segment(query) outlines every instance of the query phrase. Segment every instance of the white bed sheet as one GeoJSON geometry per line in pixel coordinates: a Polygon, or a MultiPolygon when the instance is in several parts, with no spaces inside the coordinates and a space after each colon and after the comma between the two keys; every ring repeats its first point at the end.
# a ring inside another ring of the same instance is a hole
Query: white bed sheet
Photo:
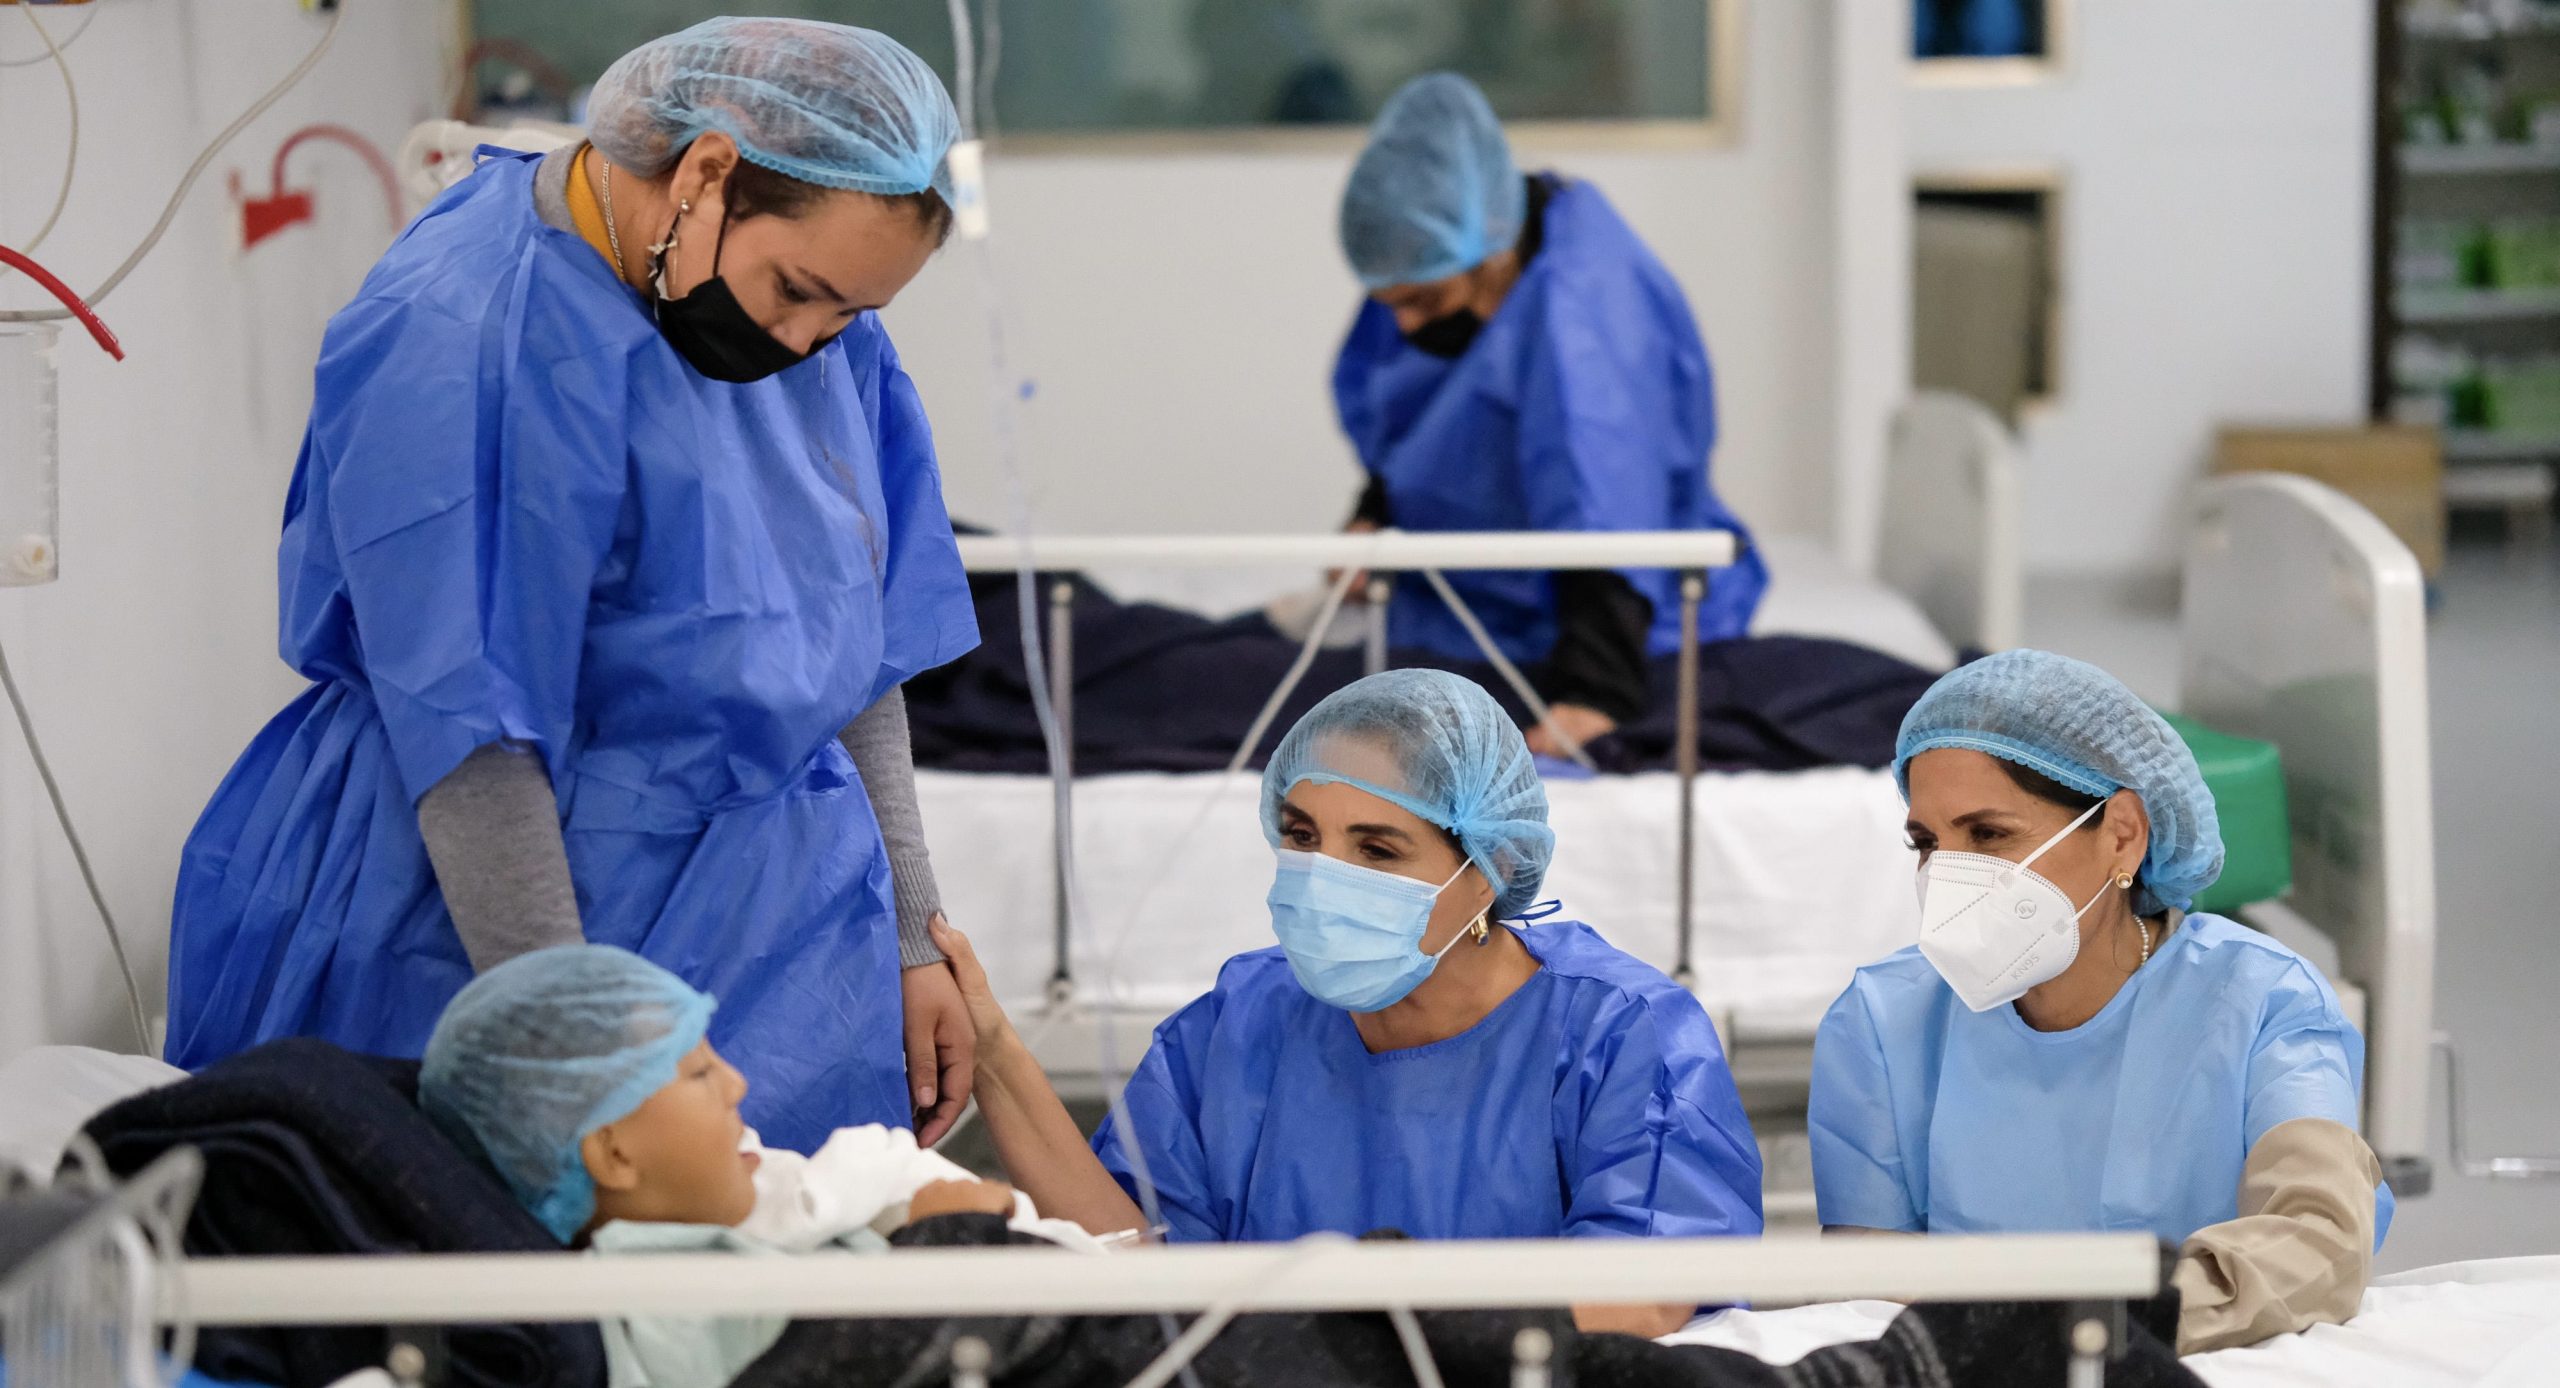
{"type": "MultiPolygon", "coordinates": [[[[1844,768],[1810,772],[1706,775],[1698,790],[1697,930],[1692,953],[1700,994],[1732,1037],[1806,1037],[1856,967],[1910,942],[1916,916],[1899,799],[1885,773],[1844,768]]],[[[1271,942],[1262,906],[1272,864],[1255,818],[1253,778],[1138,773],[1087,778],[1076,786],[1076,834],[1084,911],[1074,961],[1080,999],[1161,1017],[1207,989],[1224,959],[1271,942]]],[[[976,939],[1001,995],[1019,1009],[1041,1000],[1054,962],[1051,788],[1043,777],[923,772],[918,791],[947,912],[976,939]]],[[[1669,971],[1676,960],[1676,783],[1667,773],[1549,783],[1559,850],[1546,892],[1623,948],[1669,971]]],[[[1952,664],[1953,651],[1909,599],[1843,565],[1819,539],[1776,535],[1761,542],[1773,576],[1753,632],[1824,636],[1857,642],[1933,669],[1952,664]]],[[[1252,609],[1307,580],[1299,571],[1128,569],[1099,570],[1091,576],[1117,596],[1225,615],[1252,609]]]]}
{"type": "Polygon", "coordinates": [[[186,1073],[157,1059],[73,1046],[35,1047],[0,1064],[0,1171],[14,1169],[51,1174],[72,1138],[97,1114],[125,1099],[183,1078],[186,1073]]]}
{"type": "MultiPolygon", "coordinates": [[[[1902,806],[1888,774],[1855,767],[1796,772],[1703,775],[1697,789],[1697,992],[1733,1035],[1805,1037],[1856,968],[1910,942],[1915,914],[1911,858],[1901,843],[1902,806]]],[[[1273,865],[1257,821],[1254,776],[1137,774],[1092,777],[1077,783],[1075,821],[1083,916],[1074,961],[1080,997],[1159,1017],[1206,990],[1227,957],[1272,943],[1263,903],[1273,865]]],[[[1041,998],[1053,961],[1051,786],[1042,777],[922,772],[918,796],[947,912],[975,941],[1001,997],[1020,1008],[1041,998]]],[[[1669,972],[1676,962],[1677,779],[1661,773],[1549,783],[1558,848],[1545,893],[1626,950],[1669,972]]]]}
{"type": "MultiPolygon", "coordinates": [[[[2190,1357],[2186,1363],[2213,1388],[2535,1388],[2560,1381],[2560,1257],[2532,1257],[2450,1264],[2381,1277],[2369,1287],[2358,1316],[2344,1326],[2323,1326],[2252,1346],[2190,1357]]],[[[1887,1302],[1861,1301],[1768,1311],[1725,1311],[1702,1318],[1664,1342],[1706,1344],[1749,1352],[1771,1363],[1789,1363],[1822,1346],[1874,1339],[1899,1309],[1887,1302]]]]}

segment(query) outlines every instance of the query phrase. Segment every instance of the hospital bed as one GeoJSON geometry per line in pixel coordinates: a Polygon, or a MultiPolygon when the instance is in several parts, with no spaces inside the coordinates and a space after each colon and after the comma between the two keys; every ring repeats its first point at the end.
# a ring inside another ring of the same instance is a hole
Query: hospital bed
{"type": "MultiPolygon", "coordinates": [[[[2183,708],[2214,726],[2277,744],[2286,770],[2296,885],[2290,897],[2241,912],[2323,965],[2368,1033],[2368,1134],[2402,1195],[2425,1191],[2433,915],[2422,586],[2412,557],[2378,522],[2346,498],[2301,479],[2241,476],[2206,485],[2189,540],[2181,631],[2183,708]]],[[[1815,1023],[1855,968],[1909,943],[1913,910],[1899,799],[1886,772],[1854,768],[1698,774],[1684,798],[1676,773],[1557,779],[1548,786],[1559,845],[1547,892],[1630,952],[1685,980],[1714,1015],[1748,1099],[1802,1095],[1815,1023]]],[[[1142,1053],[1154,1023],[1207,988],[1224,958],[1270,943],[1259,894],[1269,868],[1249,775],[1139,774],[1088,778],[1073,786],[1071,819],[1082,910],[1072,939],[1059,933],[1053,786],[1043,777],[924,772],[918,790],[950,915],[976,936],[993,977],[1065,1089],[1100,1093],[1142,1053]]],[[[1885,552],[1947,622],[1982,636],[2014,636],[2019,606],[2008,585],[1981,570],[2013,561],[1978,523],[1915,503],[1915,536],[1887,539],[1885,552]]],[[[1926,627],[1909,598],[1773,544],[1770,610],[1790,627],[1851,630],[1849,619],[1926,627]],[[1783,603],[1797,563],[1842,610],[1788,615],[1783,603]]],[[[1316,564],[1344,537],[1038,541],[1036,551],[1110,573],[1109,560],[1178,558],[1197,565],[1304,554],[1316,564]]],[[[1961,412],[1923,405],[1903,416],[1956,481],[1980,498],[1986,447],[1961,412]]],[[[971,543],[972,568],[1009,569],[1018,547],[993,536],[971,543]]],[[[1517,538],[1493,542],[1508,567],[1522,567],[1517,538]]]]}
{"type": "MultiPolygon", "coordinates": [[[[1823,1345],[1876,1336],[1902,1301],[2024,1298],[2091,1303],[2152,1295],[2162,1271],[2156,1247],[2138,1236],[1717,1241],[1565,1241],[1549,1244],[1310,1244],[1155,1250],[1104,1259],[986,1250],[766,1259],[544,1255],[188,1260],[171,1264],[195,1168],[181,1159],[140,1173],[117,1204],[140,1215],[145,1238],[117,1237],[114,1274],[127,1288],[104,1306],[152,1308],[171,1326],[392,1324],[417,1327],[625,1314],[1103,1313],[1132,1310],[1447,1308],[1680,1299],[1782,1308],[1714,1313],[1665,1339],[1725,1346],[1783,1364],[1823,1345]]],[[[2214,1388],[2516,1388],[2550,1382],[2560,1358],[2560,1257],[2450,1264],[2376,1278],[2355,1320],[2187,1361],[2214,1388]]],[[[56,1047],[0,1065],[0,1151],[39,1170],[96,1107],[180,1077],[151,1061],[56,1047]]],[[[24,1275],[0,1267],[0,1330],[58,1342],[65,1330],[126,1344],[92,1299],[67,1308],[24,1275]]],[[[90,1279],[95,1258],[54,1259],[90,1279]]]]}
{"type": "MultiPolygon", "coordinates": [[[[1755,1242],[1522,1245],[1331,1245],[1152,1251],[1097,1263],[1035,1254],[901,1255],[890,1261],[398,1257],[343,1261],[188,1263],[177,1285],[207,1323],[435,1323],[658,1310],[785,1312],[1235,1310],[1248,1287],[1262,1307],[1448,1307],[1611,1299],[1823,1304],[1709,1316],[1674,1337],[1749,1349],[1775,1361],[1881,1330],[1892,1301],[2030,1296],[2093,1301],[2147,1295],[2159,1278],[2157,1251],[2142,1239],[1823,1240],[1776,1238],[1755,1242]]],[[[2433,917],[2421,586],[2413,559],[2373,518],[2336,493],[2298,478],[2251,474],[2203,488],[2186,552],[2182,702],[2217,725],[2278,742],[2286,764],[2297,885],[2288,898],[2243,913],[2320,956],[2369,1033],[2368,1130],[2404,1196],[2422,1190],[2433,917]]],[[[2560,1346],[2560,1259],[2521,1259],[2425,1269],[2377,1279],[2355,1321],[2189,1361],[2216,1388],[2512,1386],[2551,1381],[2560,1346]]],[[[1790,958],[1809,971],[1832,963],[1786,953],[1785,918],[1747,894],[1828,891],[1862,871],[1907,894],[1890,786],[1872,771],[1819,771],[1747,778],[1700,777],[1694,791],[1700,913],[1691,958],[1702,994],[1740,974],[1784,984],[1790,958]],[[1720,841],[1749,835],[1747,799],[1859,776],[1879,816],[1855,838],[1802,844],[1777,867],[1720,841]],[[1762,938],[1731,923],[1747,907],[1767,932],[1762,938]]],[[[1110,826],[1116,782],[1154,780],[1158,797],[1210,788],[1229,797],[1212,816],[1224,858],[1180,847],[1187,825],[1171,814],[1077,843],[1087,893],[1140,879],[1169,858],[1209,872],[1190,909],[1083,968],[1047,1017],[1055,1038],[1098,1050],[1095,1016],[1140,1013],[1231,949],[1258,943],[1252,886],[1265,869],[1244,778],[1101,778],[1076,787],[1078,822],[1110,826]]],[[[1649,846],[1645,882],[1614,883],[1598,868],[1568,891],[1621,892],[1639,950],[1669,960],[1671,776],[1629,777],[1626,804],[1576,803],[1570,792],[1602,782],[1559,782],[1567,843],[1583,832],[1649,846]]],[[[167,1081],[152,1063],[62,1052],[0,1067],[0,1151],[32,1116],[57,1138],[108,1095],[167,1081]],[[61,1113],[35,1115],[39,1096],[67,1097],[61,1113]]],[[[1004,876],[991,853],[956,860],[943,840],[947,899],[964,911],[1001,877],[1033,928],[1009,937],[994,914],[963,917],[985,940],[1008,939],[1034,966],[1006,960],[1018,984],[1043,999],[1051,883],[1037,869],[1004,876]]],[[[1051,788],[1031,778],[983,777],[1026,803],[987,816],[1016,836],[998,847],[1040,864],[1051,788]]],[[[1769,1026],[1735,1025],[1742,1067],[1769,1026]]],[[[978,803],[964,795],[927,809],[945,820],[978,803]]],[[[1738,989],[1729,1022],[1754,1016],[1738,989]]]]}
{"type": "MultiPolygon", "coordinates": [[[[1553,1304],[1565,1300],[1742,1302],[1780,1308],[1706,1315],[1666,1340],[1721,1345],[1787,1363],[1820,1346],[1876,1336],[1902,1301],[2024,1298],[2091,1303],[2152,1295],[2162,1271],[2156,1246],[2137,1236],[2055,1237],[1350,1245],[1342,1242],[1147,1251],[1104,1259],[981,1250],[799,1258],[394,1256],[129,1262],[119,1274],[145,1293],[112,1304],[152,1308],[170,1325],[438,1325],[629,1314],[1102,1313],[1141,1310],[1444,1308],[1553,1304]]],[[[2419,1269],[2376,1279],[2353,1322],[2188,1360],[2213,1388],[2515,1388],[2549,1382],[2560,1348],[2560,1258],[2520,1258],[2419,1269]]],[[[90,1104],[175,1078],[144,1063],[63,1048],[0,1065],[0,1091],[88,1094],[46,1120],[76,1122],[90,1104]]],[[[167,1182],[189,1176],[184,1163],[138,1177],[125,1207],[166,1200],[167,1182]]],[[[5,1295],[29,1284],[0,1272],[0,1323],[25,1319],[32,1299],[5,1295]]],[[[34,1151],[15,1107],[0,1107],[0,1141],[34,1151]]],[[[155,1234],[147,1248],[173,1252],[173,1240],[155,1234]]]]}
{"type": "MultiPolygon", "coordinates": [[[[1886,772],[1841,766],[1805,772],[1703,772],[1684,799],[1674,772],[1554,780],[1548,787],[1560,846],[1547,886],[1571,917],[1598,923],[1620,947],[1688,980],[1714,1013],[1745,1074],[1800,1088],[1812,1027],[1854,968],[1908,942],[1911,892],[1898,798],[1886,772]],[[1683,935],[1683,844],[1694,871],[1694,912],[1683,935]],[[1685,840],[1674,823],[1685,805],[1694,822],[1685,840]]],[[[925,826],[941,875],[945,908],[977,939],[999,993],[1032,1022],[1044,1060],[1067,1088],[1097,1092],[1139,1055],[1155,1022],[1206,989],[1223,959],[1269,942],[1259,894],[1270,863],[1253,808],[1253,776],[1145,773],[1084,778],[1073,786],[1071,823],[1085,915],[1071,944],[1060,945],[1054,831],[1060,820],[1047,777],[928,771],[918,777],[925,826]]],[[[1953,664],[1958,648],[2014,645],[2020,615],[2016,456],[2006,432],[1979,406],[1954,396],[1921,395],[1893,421],[1888,492],[1893,507],[1874,577],[1837,558],[1823,541],[1778,535],[1761,542],[1772,575],[1753,633],[1823,636],[1858,643],[1933,670],[1953,664]]],[[[1078,568],[1116,596],[1226,615],[1253,608],[1345,553],[1377,554],[1350,536],[1042,538],[1036,568],[1078,568]]],[[[1473,563],[1536,568],[1528,552],[1553,537],[1502,536],[1466,545],[1473,563]]],[[[1020,547],[1000,536],[964,541],[968,564],[982,573],[1015,570],[1020,547]]],[[[1711,562],[1721,537],[1701,538],[1711,562]]]]}

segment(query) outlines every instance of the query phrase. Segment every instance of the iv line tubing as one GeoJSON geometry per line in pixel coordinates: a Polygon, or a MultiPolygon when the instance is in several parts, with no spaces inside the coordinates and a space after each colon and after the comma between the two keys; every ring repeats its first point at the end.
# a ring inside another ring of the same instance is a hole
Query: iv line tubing
{"type": "MultiPolygon", "coordinates": [[[[343,4],[330,11],[329,25],[303,60],[213,139],[187,169],[148,235],[87,299],[92,305],[102,302],[139,264],[161,240],[189,192],[210,162],[232,139],[300,82],[324,57],[344,20],[346,8],[343,4]]],[[[0,311],[0,321],[56,321],[72,316],[66,309],[0,311]]]]}
{"type": "Polygon", "coordinates": [[[35,768],[70,847],[79,872],[103,924],[126,992],[137,1042],[136,1054],[149,1056],[153,1053],[150,1030],[138,983],[118,927],[93,870],[83,842],[76,831],[56,779],[43,752],[30,713],[7,662],[4,648],[0,648],[0,686],[12,707],[35,768]]]}
{"type": "MultiPolygon", "coordinates": [[[[29,256],[39,249],[55,228],[67,204],[77,167],[80,130],[80,101],[74,77],[63,55],[64,44],[58,44],[35,15],[33,5],[22,3],[19,7],[23,15],[44,41],[48,54],[60,73],[67,105],[69,130],[63,172],[53,204],[44,222],[20,249],[29,256]]],[[[0,269],[0,277],[5,277],[6,269],[0,269]]],[[[80,32],[85,32],[85,19],[80,32]]]]}

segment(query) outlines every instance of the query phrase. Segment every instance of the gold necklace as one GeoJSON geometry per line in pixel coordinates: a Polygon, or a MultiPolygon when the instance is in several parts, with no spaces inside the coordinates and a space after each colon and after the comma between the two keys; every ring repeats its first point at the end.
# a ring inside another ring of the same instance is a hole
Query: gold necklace
{"type": "Polygon", "coordinates": [[[618,276],[627,282],[627,274],[619,244],[611,187],[612,163],[605,159],[601,181],[603,210],[607,223],[609,248],[618,276]]]}

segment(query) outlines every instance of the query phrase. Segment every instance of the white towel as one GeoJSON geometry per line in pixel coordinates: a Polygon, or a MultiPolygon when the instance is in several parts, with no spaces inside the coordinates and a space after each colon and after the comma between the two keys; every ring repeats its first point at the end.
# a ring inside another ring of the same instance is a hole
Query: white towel
{"type": "MultiPolygon", "coordinates": [[[[874,1124],[840,1129],[813,1156],[765,1148],[751,1129],[741,1148],[761,1154],[755,1177],[757,1205],[738,1230],[759,1241],[788,1251],[806,1251],[828,1244],[858,1229],[868,1229],[884,1238],[908,1222],[909,1199],[920,1189],[936,1182],[977,1179],[974,1174],[934,1152],[917,1147],[912,1131],[874,1124]]],[[[1029,1197],[1016,1190],[1010,1227],[1078,1251],[1100,1253],[1106,1249],[1087,1232],[1069,1221],[1041,1217],[1029,1197]]]]}

